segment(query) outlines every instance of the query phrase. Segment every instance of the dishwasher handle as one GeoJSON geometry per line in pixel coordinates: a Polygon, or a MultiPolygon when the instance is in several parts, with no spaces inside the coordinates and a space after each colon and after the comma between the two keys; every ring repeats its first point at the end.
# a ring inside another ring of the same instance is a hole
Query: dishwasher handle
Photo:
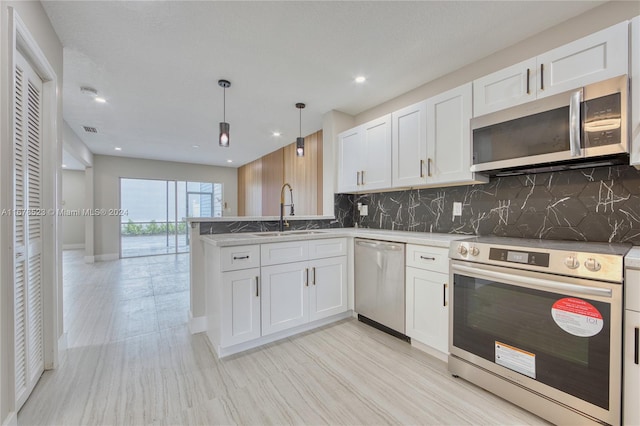
{"type": "Polygon", "coordinates": [[[361,240],[357,240],[355,245],[372,248],[379,249],[383,249],[391,251],[403,251],[403,245],[399,244],[384,242],[373,242],[361,240]]]}

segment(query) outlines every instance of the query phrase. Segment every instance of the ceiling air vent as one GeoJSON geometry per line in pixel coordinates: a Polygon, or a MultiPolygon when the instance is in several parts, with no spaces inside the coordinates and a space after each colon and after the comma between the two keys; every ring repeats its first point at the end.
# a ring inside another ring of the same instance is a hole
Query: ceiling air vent
{"type": "Polygon", "coordinates": [[[88,133],[96,133],[97,135],[97,129],[95,127],[83,126],[84,131],[88,133]]]}

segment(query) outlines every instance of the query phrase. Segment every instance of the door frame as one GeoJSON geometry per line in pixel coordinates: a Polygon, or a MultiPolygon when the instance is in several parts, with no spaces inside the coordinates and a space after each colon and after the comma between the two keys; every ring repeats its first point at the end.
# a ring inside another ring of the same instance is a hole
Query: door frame
{"type": "MultiPolygon", "coordinates": [[[[7,127],[0,144],[0,169],[2,185],[1,205],[12,208],[15,184],[13,177],[13,139],[15,131],[13,107],[13,94],[15,90],[15,58],[18,51],[26,58],[43,81],[43,139],[42,162],[43,190],[42,205],[48,212],[43,218],[43,242],[42,251],[44,255],[42,265],[44,364],[45,370],[57,368],[64,358],[66,342],[63,325],[61,262],[62,242],[59,236],[59,219],[56,213],[60,203],[61,165],[62,153],[58,130],[59,106],[59,90],[58,79],[53,67],[22,19],[12,7],[8,7],[8,25],[7,62],[3,72],[6,77],[2,82],[7,95],[2,106],[5,110],[2,118],[7,127]]],[[[3,386],[0,390],[4,394],[0,400],[9,402],[7,409],[10,421],[14,420],[17,409],[15,390],[15,344],[14,319],[13,222],[9,215],[1,221],[0,248],[1,293],[3,302],[1,322],[8,321],[7,325],[0,327],[0,353],[4,354],[0,370],[3,386]]]]}

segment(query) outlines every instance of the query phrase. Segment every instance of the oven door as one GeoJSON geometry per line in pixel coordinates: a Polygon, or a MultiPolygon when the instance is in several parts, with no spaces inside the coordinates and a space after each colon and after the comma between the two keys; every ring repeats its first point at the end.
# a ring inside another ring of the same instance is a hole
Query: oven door
{"type": "Polygon", "coordinates": [[[612,424],[618,423],[620,418],[622,285],[508,268],[451,260],[451,269],[450,350],[452,355],[585,414],[612,424]]]}

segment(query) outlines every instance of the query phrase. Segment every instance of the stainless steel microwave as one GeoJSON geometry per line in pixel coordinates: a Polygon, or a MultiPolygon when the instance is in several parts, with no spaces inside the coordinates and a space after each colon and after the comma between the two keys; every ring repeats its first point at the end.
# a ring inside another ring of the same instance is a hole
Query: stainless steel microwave
{"type": "Polygon", "coordinates": [[[471,122],[473,163],[470,171],[501,175],[615,164],[628,163],[629,144],[628,139],[628,77],[623,75],[571,91],[555,95],[475,118],[471,122]]]}

